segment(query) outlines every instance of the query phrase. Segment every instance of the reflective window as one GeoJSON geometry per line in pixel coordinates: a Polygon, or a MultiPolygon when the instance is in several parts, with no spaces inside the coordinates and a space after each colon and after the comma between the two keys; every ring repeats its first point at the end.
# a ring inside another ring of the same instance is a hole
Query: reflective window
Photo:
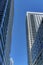
{"type": "MultiPolygon", "coordinates": [[[[43,24],[41,24],[37,34],[36,39],[32,47],[32,51],[31,49],[32,53],[32,62],[36,61],[34,60],[37,59],[38,56],[43,48],[43,24]]],[[[39,60],[42,58],[41,56],[39,60]]]]}
{"type": "Polygon", "coordinates": [[[5,7],[6,3],[7,0],[3,0],[5,1],[1,0],[0,3],[0,26],[1,28],[2,19],[5,7]]]}
{"type": "Polygon", "coordinates": [[[2,65],[2,58],[0,54],[0,65],[2,65]]]}

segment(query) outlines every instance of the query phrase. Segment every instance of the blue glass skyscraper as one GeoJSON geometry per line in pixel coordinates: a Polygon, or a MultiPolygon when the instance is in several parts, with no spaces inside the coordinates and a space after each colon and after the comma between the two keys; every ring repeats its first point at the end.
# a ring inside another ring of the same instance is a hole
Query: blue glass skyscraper
{"type": "MultiPolygon", "coordinates": [[[[43,58],[42,60],[40,60],[40,56],[38,57],[36,57],[40,54],[39,51],[41,52],[41,47],[42,49],[43,45],[42,39],[41,41],[43,34],[43,27],[41,23],[42,23],[43,15],[43,13],[37,12],[27,12],[26,15],[26,29],[27,41],[27,47],[28,57],[28,61],[29,65],[43,65],[43,61],[42,62],[43,58]],[[42,35],[41,37],[41,32],[42,34],[42,35]],[[40,63],[41,61],[42,63],[42,64],[40,63]],[[39,58],[38,60],[36,59],[39,58]],[[41,43],[40,44],[40,42],[41,42],[41,43]]],[[[43,57],[43,53],[42,55],[41,59],[43,57]]],[[[43,51],[42,50],[42,52],[43,52],[43,51]]]]}
{"type": "Polygon", "coordinates": [[[43,65],[43,17],[39,28],[37,33],[36,38],[31,50],[32,56],[32,65],[43,65]]]}
{"type": "Polygon", "coordinates": [[[1,0],[0,3],[0,65],[10,65],[10,54],[9,56],[10,52],[11,40],[11,36],[12,28],[13,20],[14,8],[14,0],[1,0]]]}

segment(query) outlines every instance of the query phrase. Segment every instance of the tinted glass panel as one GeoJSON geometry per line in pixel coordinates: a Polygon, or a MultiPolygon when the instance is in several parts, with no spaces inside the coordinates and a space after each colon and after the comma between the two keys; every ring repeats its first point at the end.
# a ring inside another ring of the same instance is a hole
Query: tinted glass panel
{"type": "Polygon", "coordinates": [[[34,61],[37,57],[43,48],[43,24],[41,24],[36,37],[35,43],[33,44],[32,51],[32,62],[34,62],[34,61]]]}

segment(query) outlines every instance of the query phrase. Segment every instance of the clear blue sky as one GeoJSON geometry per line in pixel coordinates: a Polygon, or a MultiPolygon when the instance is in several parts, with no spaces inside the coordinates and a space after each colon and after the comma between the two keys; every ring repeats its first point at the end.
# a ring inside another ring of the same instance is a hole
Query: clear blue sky
{"type": "Polygon", "coordinates": [[[27,45],[26,40],[26,24],[25,26],[26,18],[26,12],[29,11],[43,11],[43,0],[14,0],[14,19],[13,24],[12,35],[12,39],[11,52],[10,56],[14,59],[14,65],[28,65],[27,60],[27,46],[26,43],[27,45]]]}

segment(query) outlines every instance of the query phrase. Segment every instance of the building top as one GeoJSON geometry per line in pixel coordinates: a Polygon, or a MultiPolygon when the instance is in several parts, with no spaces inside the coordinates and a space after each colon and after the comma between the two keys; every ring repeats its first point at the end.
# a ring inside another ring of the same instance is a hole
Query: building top
{"type": "Polygon", "coordinates": [[[35,15],[39,14],[37,15],[43,15],[43,12],[35,12],[28,11],[26,12],[26,16],[29,14],[37,14],[35,15]]]}
{"type": "Polygon", "coordinates": [[[26,15],[27,21],[26,20],[27,23],[28,31],[29,43],[30,49],[31,49],[36,37],[37,32],[39,28],[43,17],[43,13],[39,12],[26,12],[27,17],[26,15]]]}

